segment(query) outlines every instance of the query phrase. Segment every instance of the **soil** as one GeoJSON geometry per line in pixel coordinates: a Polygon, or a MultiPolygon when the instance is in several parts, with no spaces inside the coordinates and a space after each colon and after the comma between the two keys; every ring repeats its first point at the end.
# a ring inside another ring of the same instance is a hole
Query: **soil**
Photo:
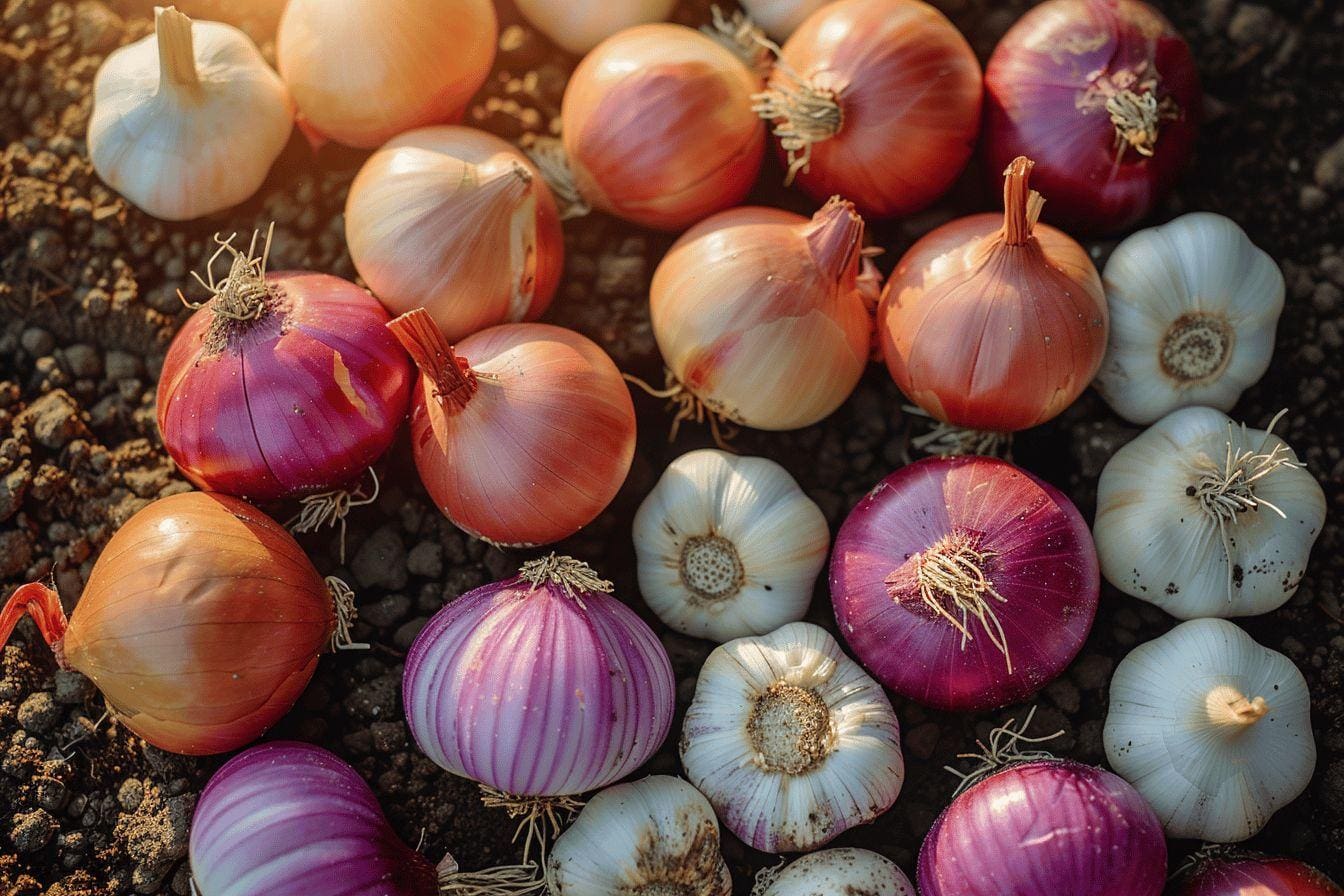
{"type": "MultiPolygon", "coordinates": [[[[329,146],[314,155],[297,133],[257,198],[223,216],[186,225],[160,223],[133,209],[95,177],[83,152],[93,76],[107,51],[150,31],[148,0],[0,0],[0,519],[0,594],[24,581],[52,576],[70,610],[101,547],[120,523],[151,499],[187,488],[162,450],[154,423],[154,388],[166,345],[186,314],[175,293],[209,254],[209,235],[277,225],[271,265],[355,276],[344,246],[341,212],[346,189],[364,154],[329,146]]],[[[1241,623],[1255,638],[1297,661],[1310,683],[1319,760],[1310,788],[1250,842],[1256,848],[1303,858],[1344,880],[1344,636],[1340,600],[1344,562],[1344,232],[1344,7],[1327,0],[1159,2],[1195,47],[1208,95],[1208,118],[1192,169],[1155,221],[1198,208],[1229,214],[1284,266],[1289,291],[1273,366],[1233,413],[1259,426],[1283,405],[1292,409],[1280,429],[1325,486],[1331,514],[1303,584],[1287,607],[1241,623]]],[[[317,741],[350,761],[370,781],[399,834],[435,859],[450,849],[466,869],[515,860],[512,822],[480,805],[474,785],[438,770],[411,745],[398,701],[403,654],[420,627],[447,599],[514,570],[523,558],[463,537],[437,513],[415,481],[404,436],[387,461],[381,498],[350,517],[347,567],[330,532],[305,539],[317,566],[356,585],[362,609],[353,635],[374,649],[326,657],[303,699],[270,736],[317,741]]],[[[30,624],[22,623],[0,666],[0,893],[10,896],[189,892],[185,837],[196,794],[221,759],[188,759],[147,747],[106,715],[102,699],[79,674],[59,672],[30,624]]],[[[622,368],[654,380],[660,372],[644,301],[652,270],[671,239],[596,216],[567,225],[567,275],[548,320],[577,328],[605,345],[622,368]]],[[[909,435],[925,426],[900,415],[901,398],[884,371],[875,366],[846,405],[823,425],[788,434],[744,433],[738,449],[780,460],[836,525],[859,496],[906,457],[909,435]]],[[[920,840],[956,783],[942,768],[1022,707],[975,715],[942,715],[898,699],[908,767],[906,788],[890,813],[837,841],[877,849],[910,871],[920,840]]],[[[1086,762],[1104,763],[1101,736],[1110,672],[1128,649],[1171,628],[1169,616],[1107,588],[1092,636],[1076,663],[1035,700],[1037,731],[1064,730],[1054,749],[1086,762]]],[[[572,59],[554,49],[506,6],[496,73],[469,112],[469,121],[510,138],[550,128],[572,59]]],[[[659,402],[640,396],[640,452],[624,490],[603,518],[560,547],[599,568],[657,626],[637,597],[629,532],[633,510],[671,457],[709,442],[707,433],[686,427],[672,446],[659,402]]],[[[1090,392],[1062,417],[1017,439],[1016,461],[1064,488],[1090,518],[1100,466],[1135,433],[1090,392]]],[[[973,170],[935,210],[874,229],[885,269],[916,236],[955,214],[994,206],[973,170]]],[[[935,0],[967,34],[983,58],[1029,1],[935,0]]],[[[272,55],[276,2],[183,0],[185,12],[239,24],[272,55]]],[[[659,629],[679,677],[679,709],[684,711],[709,644],[659,629]]],[[[772,857],[756,853],[725,835],[724,851],[741,894],[772,857]]],[[[776,186],[782,173],[772,161],[753,200],[805,211],[809,202],[776,186]]],[[[678,771],[673,739],[640,773],[678,771]]],[[[708,20],[707,1],[686,0],[675,17],[693,25],[708,20]]],[[[808,619],[834,628],[824,590],[820,589],[808,619]]],[[[1174,843],[1173,866],[1195,844],[1174,843]]],[[[268,508],[283,520],[293,507],[268,508]]]]}

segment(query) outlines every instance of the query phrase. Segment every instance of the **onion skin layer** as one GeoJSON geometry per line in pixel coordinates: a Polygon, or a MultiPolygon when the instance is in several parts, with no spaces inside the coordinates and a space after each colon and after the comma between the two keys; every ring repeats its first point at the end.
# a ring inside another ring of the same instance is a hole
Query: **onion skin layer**
{"type": "Polygon", "coordinates": [[[976,783],[956,798],[935,822],[920,848],[917,877],[921,896],[1157,896],[1165,884],[1167,850],[1160,823],[1139,794],[1123,780],[1110,772],[1074,762],[1050,759],[1010,765],[976,783]]]}
{"type": "Polygon", "coordinates": [[[562,141],[579,192],[594,207],[641,226],[677,232],[713,213],[739,205],[754,184],[764,154],[765,126],[751,109],[751,95],[760,89],[759,79],[733,53],[703,34],[681,25],[657,23],[627,29],[602,42],[587,55],[571,75],[562,103],[562,141]]]}
{"type": "Polygon", "coordinates": [[[1002,460],[981,457],[927,458],[891,473],[853,509],[838,533],[831,560],[830,588],[839,628],[854,654],[887,688],[924,704],[948,711],[977,711],[1012,703],[1033,694],[1067,667],[1084,644],[1096,613],[1100,584],[1097,556],[1087,524],[1066,496],[1050,485],[1002,460]],[[1006,601],[986,600],[1002,626],[1011,663],[1010,673],[1004,655],[991,641],[991,634],[973,619],[967,624],[973,637],[962,646],[962,633],[922,602],[915,578],[920,555],[951,533],[970,534],[986,557],[981,569],[1006,601]]]}
{"type": "Polygon", "coordinates": [[[310,896],[339,893],[343,896],[437,896],[437,872],[427,859],[405,845],[390,828],[373,793],[354,768],[326,750],[304,743],[277,741],[253,747],[234,757],[214,774],[199,798],[191,824],[190,852],[193,880],[199,896],[310,896]]]}
{"type": "Polygon", "coordinates": [[[347,281],[327,274],[291,271],[266,274],[266,311],[254,321],[218,321],[213,298],[188,319],[169,347],[157,393],[157,419],[165,447],[186,477],[199,487],[259,502],[337,488],[355,479],[386,451],[406,413],[412,374],[405,354],[385,327],[389,315],[371,294],[347,281]],[[212,328],[225,328],[222,345],[212,345],[212,328]]]}
{"type": "Polygon", "coordinates": [[[1244,856],[1240,857],[1215,857],[1199,860],[1190,874],[1185,878],[1173,896],[1344,896],[1344,890],[1318,870],[1304,863],[1286,858],[1244,856]]]}
{"type": "Polygon", "coordinates": [[[1027,155],[1038,162],[1037,185],[1050,200],[1044,217],[1076,233],[1111,233],[1127,229],[1146,216],[1168,193],[1194,150],[1202,99],[1197,69],[1188,44],[1162,15],[1141,0],[1050,0],[1030,10],[1005,35],[990,58],[985,75],[986,108],[983,146],[990,171],[1001,171],[1016,155],[1027,155]],[[1139,78],[1148,78],[1155,67],[1159,83],[1153,95],[1175,104],[1163,116],[1150,157],[1127,145],[1118,153],[1118,133],[1096,87],[1117,74],[1140,72],[1139,78]]]}

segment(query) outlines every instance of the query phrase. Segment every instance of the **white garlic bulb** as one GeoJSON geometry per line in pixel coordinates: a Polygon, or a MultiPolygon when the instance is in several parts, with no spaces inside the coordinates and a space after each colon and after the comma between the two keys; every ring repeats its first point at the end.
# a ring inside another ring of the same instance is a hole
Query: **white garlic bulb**
{"type": "Polygon", "coordinates": [[[1229,411],[1245,388],[1259,380],[1270,364],[1277,322],[1284,303],[1284,279],[1274,260],[1252,243],[1238,224],[1220,215],[1199,211],[1133,234],[1117,246],[1104,269],[1103,279],[1110,315],[1108,349],[1095,382],[1099,391],[1117,413],[1135,423],[1149,423],[1178,407],[1203,405],[1229,411]]]}
{"type": "Polygon", "coordinates": [[[606,788],[590,799],[573,824],[558,837],[547,860],[546,874],[549,896],[673,896],[731,896],[732,880],[720,852],[719,825],[712,808],[701,792],[677,777],[659,775],[606,788]]]}
{"type": "Polygon", "coordinates": [[[568,52],[578,55],[586,53],[606,38],[620,31],[637,25],[664,21],[676,5],[676,0],[538,0],[516,0],[516,5],[525,18],[556,44],[568,52]]]}
{"type": "Polygon", "coordinates": [[[777,871],[767,869],[760,876],[751,896],[817,896],[821,894],[862,894],[866,896],[915,896],[915,889],[906,875],[890,860],[872,851],[855,848],[834,848],[806,855],[777,871]]]}
{"type": "Polygon", "coordinates": [[[1272,433],[1234,425],[1228,416],[1210,408],[1185,408],[1173,412],[1117,451],[1103,470],[1098,486],[1097,514],[1093,531],[1103,576],[1123,592],[1155,604],[1178,618],[1247,616],[1267,612],[1281,606],[1296,591],[1326,514],[1323,490],[1286,443],[1272,433]]]}
{"type": "Polygon", "coordinates": [[[263,183],[271,166],[288,141],[293,126],[294,107],[287,89],[250,39],[235,27],[217,22],[194,22],[171,6],[156,8],[155,33],[111,53],[96,74],[87,143],[93,168],[106,183],[140,209],[157,218],[173,221],[190,220],[227,209],[250,198],[263,183]]]}
{"type": "Polygon", "coordinates": [[[706,449],[686,453],[670,464],[635,516],[633,531],[640,588],[646,602],[665,624],[680,632],[721,642],[746,635],[763,634],[804,616],[829,546],[829,529],[821,509],[805,495],[786,470],[771,460],[706,449]]]}
{"type": "Polygon", "coordinates": [[[1315,766],[1316,752],[1310,721],[1310,699],[1303,675],[1286,656],[1258,644],[1236,625],[1220,619],[1199,619],[1183,623],[1164,636],[1136,648],[1117,665],[1111,685],[1109,713],[1104,726],[1104,745],[1111,767],[1135,787],[1153,807],[1169,836],[1220,842],[1240,842],[1259,831],[1275,811],[1298,796],[1306,788],[1315,766]]]}
{"type": "Polygon", "coordinates": [[[761,851],[774,853],[812,850],[852,827],[870,821],[890,808],[902,787],[904,772],[897,717],[881,687],[844,654],[832,636],[816,625],[795,621],[765,636],[740,638],[715,648],[702,668],[692,703],[685,718],[679,750],[688,778],[710,800],[723,823],[744,842],[761,851]]]}
{"type": "Polygon", "coordinates": [[[771,38],[780,42],[785,41],[803,21],[814,12],[827,4],[831,0],[741,0],[742,5],[753,22],[771,38]]]}

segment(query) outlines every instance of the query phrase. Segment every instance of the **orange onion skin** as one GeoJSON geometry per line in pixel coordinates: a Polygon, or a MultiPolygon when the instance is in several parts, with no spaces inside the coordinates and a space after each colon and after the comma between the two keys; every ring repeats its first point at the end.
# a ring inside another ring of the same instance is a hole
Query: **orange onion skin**
{"type": "Polygon", "coordinates": [[[751,108],[753,93],[760,89],[759,79],[736,56],[707,36],[684,26],[659,23],[628,28],[602,42],[584,58],[571,76],[562,101],[562,142],[579,193],[594,207],[628,221],[658,230],[679,231],[711,214],[739,204],[754,184],[764,154],[765,128],[751,108]]]}
{"type": "Polygon", "coordinates": [[[872,336],[872,321],[859,279],[863,224],[850,203],[834,199],[811,219],[779,209],[749,206],[718,213],[687,231],[671,248],[655,272],[650,291],[650,320],[663,358],[676,379],[715,412],[734,422],[764,430],[789,430],[809,425],[829,415],[849,396],[867,365],[872,336]]]}
{"type": "Polygon", "coordinates": [[[83,672],[103,692],[109,708],[132,731],[159,748],[179,754],[206,755],[234,750],[258,738],[287,712],[309,682],[321,652],[329,646],[336,623],[332,595],[297,543],[281,526],[239,498],[190,491],[159,499],[138,512],[112,537],[95,564],[62,639],[50,638],[63,666],[83,672]]]}
{"type": "Polygon", "coordinates": [[[1078,397],[1098,371],[1107,341],[1108,314],[1101,280],[1085,249],[1062,231],[1036,222],[1021,245],[1010,245],[1004,240],[1005,217],[979,213],[944,224],[915,243],[900,260],[887,282],[878,312],[878,333],[888,370],[905,395],[931,416],[957,427],[1009,433],[1035,426],[1053,418],[1078,397]]]}
{"type": "MultiPolygon", "coordinates": [[[[422,369],[421,383],[413,398],[411,417],[412,448],[418,472],[432,499],[448,519],[469,534],[503,546],[545,545],[573,534],[596,518],[620,490],[633,459],[635,443],[635,415],[629,392],[615,364],[597,344],[575,332],[548,324],[520,323],[488,328],[461,341],[453,350],[470,369],[474,384],[457,392],[422,369]]],[[[416,339],[432,352],[432,334],[422,333],[416,339]]],[[[424,313],[416,311],[393,322],[394,332],[401,322],[424,313]]]]}
{"type": "MultiPolygon", "coordinates": [[[[920,0],[838,0],[819,9],[805,20],[783,45],[781,60],[800,76],[836,92],[843,122],[834,137],[812,144],[810,165],[797,173],[795,180],[808,195],[820,202],[837,193],[854,202],[864,217],[883,218],[913,213],[931,204],[951,186],[971,156],[979,133],[983,90],[980,65],[967,41],[941,12],[920,0]]],[[[772,85],[782,77],[777,69],[772,85]]]]}

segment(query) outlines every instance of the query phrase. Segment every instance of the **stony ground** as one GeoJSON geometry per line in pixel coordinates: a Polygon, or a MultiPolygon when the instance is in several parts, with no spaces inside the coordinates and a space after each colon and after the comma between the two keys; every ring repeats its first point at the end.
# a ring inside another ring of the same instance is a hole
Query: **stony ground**
{"type": "MultiPolygon", "coordinates": [[[[68,608],[73,606],[100,547],[120,523],[149,500],[186,487],[165,458],[153,424],[154,385],[166,345],[185,314],[174,293],[207,255],[209,233],[277,224],[273,264],[354,276],[342,238],[341,204],[362,155],[329,146],[315,158],[296,136],[257,199],[217,220],[173,227],[146,218],[98,182],[83,155],[92,77],[108,50],[148,32],[149,1],[0,0],[0,573],[4,587],[53,574],[68,608]]],[[[1194,44],[1208,92],[1209,118],[1193,169],[1160,218],[1200,207],[1229,214],[1283,265],[1290,289],[1273,368],[1234,413],[1258,425],[1283,405],[1292,409],[1281,430],[1325,484],[1331,515],[1301,590],[1281,611],[1243,623],[1257,639],[1290,655],[1308,676],[1320,761],[1308,793],[1276,816],[1254,846],[1306,858],[1344,880],[1344,633],[1339,595],[1344,569],[1344,360],[1344,8],[1330,0],[1164,0],[1163,5],[1194,44]]],[[[5,896],[189,892],[185,835],[196,795],[218,760],[189,760],[147,747],[105,717],[101,699],[80,675],[59,673],[26,622],[0,664],[0,888],[5,896]]],[[[466,539],[439,517],[414,480],[391,475],[378,502],[351,518],[349,568],[341,567],[330,535],[306,542],[319,568],[354,582],[363,605],[355,636],[375,649],[325,658],[309,691],[274,734],[319,742],[348,759],[372,783],[400,834],[435,858],[448,848],[470,869],[512,859],[510,822],[478,805],[474,786],[441,772],[411,747],[399,705],[400,662],[415,633],[446,599],[511,571],[523,559],[466,539]]],[[[567,227],[568,275],[550,318],[597,338],[626,370],[655,377],[659,367],[644,308],[648,279],[668,239],[595,217],[567,227]]],[[[739,448],[784,462],[837,526],[856,498],[903,459],[911,427],[887,374],[875,367],[845,407],[822,426],[786,435],[747,434],[739,448]]],[[[891,813],[839,842],[876,848],[910,869],[922,835],[951,792],[953,780],[940,768],[1016,710],[956,717],[898,702],[910,772],[905,790],[891,813]]],[[[1065,730],[1056,749],[1087,762],[1103,762],[1100,736],[1110,673],[1124,652],[1172,625],[1162,612],[1108,590],[1092,636],[1076,664],[1037,699],[1039,728],[1065,730]]],[[[472,121],[511,138],[549,128],[571,63],[506,11],[496,75],[469,114],[472,121]]],[[[1066,489],[1090,516],[1097,474],[1112,451],[1134,434],[1090,394],[1059,420],[1017,440],[1016,459],[1066,489]]],[[[628,531],[632,512],[669,459],[708,440],[692,431],[669,447],[660,407],[641,397],[641,449],[626,487],[607,515],[563,548],[597,565],[637,607],[628,531]]],[[[973,173],[934,211],[876,230],[888,265],[913,238],[956,213],[992,205],[973,173]]],[[[983,58],[1028,1],[935,0],[969,36],[983,58]]],[[[191,15],[235,21],[270,51],[275,3],[195,0],[181,4],[191,15]]],[[[663,631],[685,708],[710,645],[663,631]]],[[[771,861],[726,837],[725,852],[743,894],[753,871],[771,861]]],[[[758,200],[805,210],[804,199],[764,186],[758,200]]],[[[696,25],[708,18],[705,2],[680,7],[677,18],[696,25]]],[[[677,771],[670,743],[645,771],[677,771]]],[[[809,618],[831,626],[828,602],[820,596],[809,618]]],[[[389,470],[410,469],[405,443],[395,448],[389,470]]]]}

